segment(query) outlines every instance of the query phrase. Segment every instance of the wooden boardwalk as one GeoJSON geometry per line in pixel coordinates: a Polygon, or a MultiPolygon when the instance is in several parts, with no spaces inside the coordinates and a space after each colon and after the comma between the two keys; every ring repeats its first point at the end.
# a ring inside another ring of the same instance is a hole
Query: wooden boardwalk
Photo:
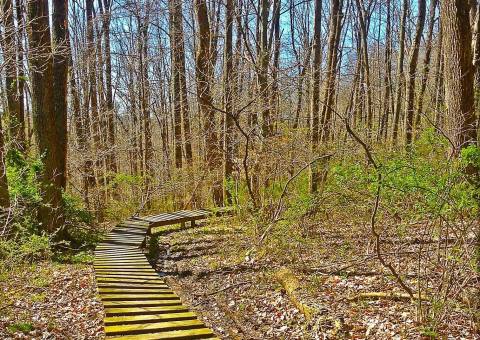
{"type": "Polygon", "coordinates": [[[117,225],[96,248],[94,264],[98,290],[105,309],[104,325],[107,339],[218,339],[212,330],[206,327],[204,323],[197,319],[196,315],[183,305],[179,298],[153,269],[142,252],[140,248],[146,237],[153,227],[163,226],[172,224],[190,222],[210,216],[212,212],[205,210],[181,211],[138,218],[131,218],[117,225]]]}

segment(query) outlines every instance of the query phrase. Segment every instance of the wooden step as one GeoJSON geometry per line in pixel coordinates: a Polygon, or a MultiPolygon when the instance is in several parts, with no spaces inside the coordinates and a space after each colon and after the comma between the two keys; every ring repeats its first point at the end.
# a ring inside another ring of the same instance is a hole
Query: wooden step
{"type": "Polygon", "coordinates": [[[162,340],[166,339],[179,340],[207,339],[217,339],[214,334],[210,329],[206,328],[199,329],[183,330],[173,331],[169,331],[158,333],[154,333],[138,335],[131,335],[116,337],[110,337],[107,339],[114,340],[162,340]]]}
{"type": "Polygon", "coordinates": [[[135,315],[125,316],[117,316],[107,317],[104,319],[105,325],[109,326],[114,325],[122,325],[140,323],[166,322],[174,321],[189,320],[196,320],[196,315],[192,312],[180,312],[176,313],[154,314],[135,315]]]}
{"type": "Polygon", "coordinates": [[[171,291],[170,292],[160,293],[151,293],[139,294],[135,293],[115,294],[100,294],[101,301],[120,301],[151,300],[175,300],[180,298],[171,291]]]}
{"type": "Polygon", "coordinates": [[[161,322],[141,324],[121,325],[109,326],[105,326],[105,335],[119,335],[142,334],[154,332],[161,332],[188,329],[203,328],[204,324],[200,321],[195,319],[196,320],[185,320],[179,321],[161,322]]]}
{"type": "Polygon", "coordinates": [[[122,301],[103,301],[104,306],[108,308],[112,308],[129,307],[129,308],[136,307],[149,307],[168,306],[172,306],[181,305],[180,299],[164,300],[143,300],[137,299],[139,300],[126,301],[128,300],[122,301]]]}
{"type": "Polygon", "coordinates": [[[121,307],[107,308],[105,310],[105,314],[108,316],[117,316],[138,315],[163,314],[165,313],[168,314],[174,313],[187,312],[188,308],[182,305],[176,305],[172,306],[168,305],[163,306],[149,307],[127,307],[119,308],[121,307]]]}
{"type": "Polygon", "coordinates": [[[156,288],[125,288],[104,288],[100,287],[98,290],[100,294],[103,294],[128,293],[138,294],[143,293],[167,293],[173,292],[168,288],[164,288],[160,289],[156,288]]]}

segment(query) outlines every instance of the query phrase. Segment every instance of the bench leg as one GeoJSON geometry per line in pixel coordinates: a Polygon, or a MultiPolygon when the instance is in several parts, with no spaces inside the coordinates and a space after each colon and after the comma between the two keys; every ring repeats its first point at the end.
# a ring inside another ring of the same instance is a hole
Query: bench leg
{"type": "Polygon", "coordinates": [[[194,221],[193,219],[190,223],[191,227],[195,227],[196,225],[195,219],[194,221]]]}

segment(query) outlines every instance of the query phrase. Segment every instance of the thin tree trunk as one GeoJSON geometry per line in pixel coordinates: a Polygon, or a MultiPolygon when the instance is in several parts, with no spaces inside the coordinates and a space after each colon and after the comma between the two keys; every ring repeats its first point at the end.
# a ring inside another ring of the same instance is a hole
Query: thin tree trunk
{"type": "Polygon", "coordinates": [[[370,71],[369,56],[367,38],[367,27],[365,11],[362,4],[361,5],[360,0],[356,0],[356,3],[359,21],[362,50],[363,72],[365,84],[366,97],[367,123],[367,139],[370,139],[371,137],[373,126],[373,119],[372,96],[372,92],[370,78],[370,71]]]}
{"type": "Polygon", "coordinates": [[[330,28],[328,52],[327,65],[327,74],[325,82],[323,105],[321,119],[322,117],[322,137],[321,139],[324,143],[328,141],[332,132],[332,118],[334,101],[336,96],[336,78],[338,58],[338,49],[341,35],[343,12],[342,13],[343,1],[341,0],[331,0],[331,9],[330,28]]]}
{"type": "MultiPolygon", "coordinates": [[[[311,129],[310,133],[312,153],[314,158],[318,152],[318,149],[320,141],[320,128],[319,124],[320,118],[320,87],[321,59],[321,31],[322,9],[322,0],[315,0],[314,25],[313,48],[312,46],[313,54],[312,87],[311,116],[311,129]]],[[[317,193],[321,180],[318,164],[315,161],[310,168],[310,193],[317,193]]]]}
{"type": "Polygon", "coordinates": [[[406,109],[405,113],[406,119],[406,124],[405,135],[407,148],[410,148],[413,140],[413,132],[414,114],[415,110],[414,106],[415,100],[415,83],[418,60],[420,45],[425,23],[426,13],[426,0],[418,0],[417,6],[418,8],[418,13],[415,36],[411,48],[408,72],[408,78],[406,100],[406,109]]]}
{"type": "Polygon", "coordinates": [[[272,135],[273,131],[271,119],[270,101],[269,100],[270,96],[268,82],[268,70],[270,55],[269,57],[268,40],[268,31],[269,7],[269,0],[260,0],[260,11],[259,34],[260,39],[259,42],[258,65],[257,79],[258,83],[259,95],[261,99],[262,125],[262,133],[263,137],[268,137],[272,135]]]}
{"type": "Polygon", "coordinates": [[[172,63],[171,71],[173,115],[174,133],[174,144],[175,166],[177,168],[182,168],[182,162],[182,100],[180,67],[181,69],[180,60],[179,42],[180,36],[179,29],[183,29],[181,26],[181,2],[176,0],[171,0],[169,9],[170,13],[170,43],[172,47],[171,54],[171,65],[172,63]]]}
{"type": "Polygon", "coordinates": [[[429,76],[430,72],[431,53],[432,49],[433,31],[434,29],[436,8],[439,0],[431,0],[430,4],[429,15],[429,20],[428,33],[426,45],[425,50],[425,55],[423,63],[423,68],[421,82],[420,90],[417,107],[417,111],[415,121],[415,127],[416,133],[417,135],[420,129],[421,119],[423,109],[424,97],[429,76]]]}
{"type": "Polygon", "coordinates": [[[174,0],[176,2],[173,9],[175,12],[175,20],[173,23],[175,26],[175,35],[176,39],[175,44],[176,51],[175,55],[176,61],[176,70],[179,74],[179,78],[181,99],[181,115],[183,123],[183,132],[184,136],[183,140],[185,148],[185,157],[187,164],[192,165],[193,161],[192,142],[190,118],[190,111],[188,97],[186,77],[184,37],[183,26],[183,22],[182,1],[174,0]]]}
{"type": "Polygon", "coordinates": [[[8,186],[8,182],[6,174],[7,174],[7,169],[5,159],[6,153],[4,139],[4,135],[1,120],[0,121],[0,207],[4,208],[8,208],[10,205],[8,186]]]}
{"type": "Polygon", "coordinates": [[[401,18],[400,28],[399,47],[398,54],[397,71],[396,75],[398,80],[397,85],[395,99],[395,112],[394,117],[392,137],[393,141],[393,145],[397,145],[401,110],[401,102],[402,95],[405,79],[403,66],[404,62],[405,48],[405,40],[406,22],[408,10],[408,0],[403,0],[402,19],[401,18]]]}
{"type": "Polygon", "coordinates": [[[224,81],[223,85],[224,89],[224,106],[225,114],[224,139],[225,161],[224,168],[225,194],[227,202],[230,206],[233,202],[232,197],[232,179],[234,154],[233,145],[234,126],[233,97],[233,85],[234,81],[233,66],[233,26],[234,4],[234,0],[227,0],[226,5],[225,23],[226,27],[225,37],[224,58],[224,81]]]}
{"type": "Polygon", "coordinates": [[[387,11],[386,24],[386,28],[385,57],[385,62],[386,66],[384,78],[384,83],[385,91],[383,99],[383,111],[378,138],[378,141],[382,140],[386,141],[388,134],[388,129],[389,119],[391,112],[390,110],[391,106],[391,97],[393,92],[392,83],[392,52],[391,29],[391,5],[390,0],[386,0],[387,11]]]}
{"type": "Polygon", "coordinates": [[[113,97],[112,72],[111,47],[110,36],[111,8],[111,0],[103,0],[104,9],[103,24],[105,59],[106,94],[107,114],[107,122],[108,134],[107,139],[109,148],[110,148],[107,159],[107,170],[111,173],[110,175],[117,173],[117,166],[115,144],[116,137],[115,136],[115,111],[113,97]]]}
{"type": "Polygon", "coordinates": [[[3,56],[5,71],[5,84],[9,122],[10,136],[12,140],[20,150],[23,150],[25,145],[25,133],[24,118],[20,111],[20,106],[18,94],[18,82],[16,60],[16,44],[14,18],[14,8],[11,0],[3,0],[2,7],[3,12],[2,15],[4,28],[3,33],[3,56]]]}

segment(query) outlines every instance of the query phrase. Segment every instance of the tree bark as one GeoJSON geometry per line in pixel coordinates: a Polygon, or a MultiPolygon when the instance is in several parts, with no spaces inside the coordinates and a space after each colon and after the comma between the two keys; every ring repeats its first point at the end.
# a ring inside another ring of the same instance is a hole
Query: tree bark
{"type": "Polygon", "coordinates": [[[405,114],[406,118],[406,124],[405,135],[407,148],[410,148],[413,140],[413,132],[414,114],[415,110],[414,106],[415,100],[415,83],[418,60],[420,45],[424,27],[426,14],[426,0],[418,0],[417,6],[418,8],[418,13],[415,36],[411,48],[408,72],[408,77],[406,101],[406,110],[405,114]]]}
{"type": "Polygon", "coordinates": [[[446,104],[449,115],[454,119],[454,127],[452,133],[452,139],[455,145],[454,153],[459,154],[460,149],[476,142],[477,136],[475,113],[473,84],[474,80],[474,68],[472,62],[472,58],[471,45],[472,39],[469,21],[469,13],[470,7],[466,2],[453,0],[441,0],[441,15],[443,31],[445,64],[444,72],[445,76],[446,100],[446,104]]]}
{"type": "Polygon", "coordinates": [[[181,23],[181,2],[176,0],[169,0],[170,26],[171,61],[172,64],[171,69],[172,97],[174,133],[174,145],[175,167],[180,169],[183,165],[182,152],[182,90],[181,77],[180,44],[180,34],[179,30],[183,30],[181,23]]]}
{"type": "Polygon", "coordinates": [[[233,26],[234,4],[234,0],[226,0],[226,6],[225,23],[226,29],[225,36],[224,59],[224,108],[225,112],[224,141],[225,159],[224,168],[225,194],[227,203],[231,205],[233,203],[231,187],[232,183],[233,166],[234,154],[234,123],[233,100],[233,86],[234,82],[233,65],[233,26]]]}
{"type": "Polygon", "coordinates": [[[328,46],[327,69],[327,76],[326,74],[322,113],[321,117],[322,121],[322,132],[321,139],[324,143],[328,141],[332,132],[332,118],[334,101],[336,96],[336,80],[338,57],[338,49],[340,40],[342,25],[343,11],[342,13],[343,1],[341,0],[331,0],[331,9],[329,41],[328,46]]]}
{"type": "Polygon", "coordinates": [[[60,224],[56,223],[63,217],[62,200],[62,190],[58,175],[62,168],[61,162],[64,156],[57,153],[57,133],[54,106],[53,69],[53,63],[50,34],[48,1],[42,0],[33,0],[28,2],[29,36],[29,56],[31,69],[31,97],[34,131],[39,152],[43,155],[44,169],[40,180],[42,184],[44,202],[38,214],[44,230],[53,233],[60,224]]]}
{"type": "Polygon", "coordinates": [[[428,79],[430,72],[431,53],[432,49],[433,31],[434,29],[436,8],[439,0],[431,0],[430,4],[429,15],[429,20],[428,33],[425,50],[425,55],[423,63],[423,68],[421,82],[420,91],[418,99],[417,110],[415,121],[415,130],[418,135],[420,129],[421,119],[423,109],[424,97],[426,89],[428,79]]]}
{"type": "Polygon", "coordinates": [[[53,32],[52,40],[54,49],[53,60],[54,116],[57,141],[55,145],[58,159],[57,170],[57,182],[62,189],[66,189],[67,173],[67,137],[68,133],[67,128],[67,89],[69,56],[68,29],[68,4],[67,0],[54,0],[53,3],[52,34],[53,32]]]}
{"type": "MultiPolygon", "coordinates": [[[[321,59],[321,31],[322,9],[322,0],[315,0],[314,25],[313,48],[312,46],[313,54],[312,81],[311,117],[311,129],[310,133],[311,141],[311,146],[313,157],[316,157],[320,141],[320,128],[319,124],[320,118],[320,87],[321,59]]],[[[317,162],[313,162],[310,168],[310,193],[317,193],[321,180],[317,162]]]]}
{"type": "Polygon", "coordinates": [[[6,154],[4,139],[4,135],[1,120],[0,121],[0,207],[4,208],[8,208],[10,205],[8,186],[8,182],[6,174],[7,169],[6,164],[5,158],[6,154]]]}
{"type": "Polygon", "coordinates": [[[16,147],[21,150],[24,150],[25,145],[25,128],[23,115],[20,111],[20,105],[18,93],[18,83],[16,55],[16,42],[15,35],[14,12],[14,8],[11,0],[3,0],[2,3],[3,17],[2,15],[4,28],[3,33],[3,56],[5,71],[5,83],[7,102],[10,136],[16,147]]]}
{"type": "Polygon", "coordinates": [[[401,18],[400,28],[399,47],[398,54],[397,71],[396,75],[398,79],[395,97],[395,112],[394,117],[392,137],[393,141],[393,145],[397,145],[401,110],[401,102],[402,95],[405,79],[403,66],[404,62],[405,48],[405,42],[406,22],[408,10],[408,0],[403,0],[402,19],[401,18]]]}
{"type": "Polygon", "coordinates": [[[223,195],[222,178],[219,174],[219,168],[221,164],[221,157],[218,144],[218,137],[216,129],[215,111],[214,110],[210,82],[213,77],[211,49],[211,34],[206,0],[194,0],[194,4],[198,28],[197,35],[198,39],[197,43],[196,60],[197,93],[200,111],[204,119],[204,123],[207,167],[213,176],[213,200],[216,205],[223,205],[223,195]]]}

